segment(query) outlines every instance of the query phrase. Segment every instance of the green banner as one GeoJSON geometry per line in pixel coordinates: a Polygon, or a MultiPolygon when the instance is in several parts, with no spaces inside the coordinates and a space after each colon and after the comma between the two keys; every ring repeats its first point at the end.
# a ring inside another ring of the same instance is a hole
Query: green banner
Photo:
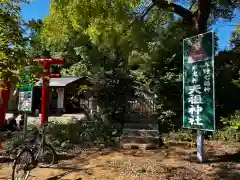
{"type": "Polygon", "coordinates": [[[197,36],[191,37],[183,40],[183,127],[186,128],[203,130],[208,131],[215,131],[215,106],[214,83],[214,39],[213,32],[206,32],[208,33],[201,34],[197,36]]]}

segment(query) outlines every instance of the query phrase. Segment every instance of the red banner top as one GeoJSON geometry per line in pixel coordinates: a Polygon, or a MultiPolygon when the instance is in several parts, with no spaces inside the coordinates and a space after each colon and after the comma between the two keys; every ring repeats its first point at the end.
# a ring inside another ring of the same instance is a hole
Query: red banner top
{"type": "MultiPolygon", "coordinates": [[[[52,78],[60,78],[62,76],[59,74],[50,74],[49,77],[52,78]]],[[[42,76],[38,75],[35,75],[35,78],[40,78],[42,76]]],[[[48,76],[46,75],[41,75],[44,76],[48,76]]]]}
{"type": "Polygon", "coordinates": [[[63,64],[64,62],[64,60],[63,59],[53,58],[41,58],[37,59],[34,59],[33,61],[42,63],[46,63],[50,65],[51,64],[63,64]]]}
{"type": "Polygon", "coordinates": [[[49,74],[50,78],[60,78],[62,76],[59,74],[50,74],[50,76],[49,74]]]}

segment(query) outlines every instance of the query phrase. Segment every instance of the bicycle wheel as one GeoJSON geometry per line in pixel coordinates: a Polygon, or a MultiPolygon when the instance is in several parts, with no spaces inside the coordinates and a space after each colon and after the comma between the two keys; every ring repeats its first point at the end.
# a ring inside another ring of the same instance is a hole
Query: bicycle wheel
{"type": "Polygon", "coordinates": [[[15,160],[14,161],[12,169],[12,180],[27,180],[30,174],[30,172],[34,167],[35,169],[34,162],[34,156],[31,150],[29,149],[23,149],[17,156],[15,160]],[[22,169],[23,170],[23,174],[19,173],[22,169]],[[28,156],[25,155],[28,154],[28,156]],[[20,165],[20,167],[17,166],[20,165]]]}
{"type": "Polygon", "coordinates": [[[57,159],[57,155],[55,151],[51,145],[45,144],[41,146],[38,150],[35,155],[35,159],[37,159],[39,164],[39,167],[43,167],[45,168],[50,166],[56,163],[57,159]]]}

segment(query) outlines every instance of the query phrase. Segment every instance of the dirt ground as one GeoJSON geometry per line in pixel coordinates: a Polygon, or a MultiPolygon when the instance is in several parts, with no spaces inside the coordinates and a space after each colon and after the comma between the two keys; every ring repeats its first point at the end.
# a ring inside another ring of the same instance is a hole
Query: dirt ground
{"type": "MultiPolygon", "coordinates": [[[[199,164],[196,160],[196,148],[190,146],[186,143],[174,142],[168,144],[164,147],[157,150],[149,150],[145,151],[135,150],[109,149],[104,150],[101,152],[89,152],[84,155],[77,155],[74,157],[65,157],[65,160],[60,161],[59,164],[54,167],[48,168],[38,168],[33,171],[29,179],[36,180],[87,180],[106,180],[110,179],[113,180],[183,180],[187,179],[192,180],[240,180],[240,148],[239,144],[226,144],[219,142],[208,142],[205,148],[208,161],[203,164],[199,164]]],[[[0,180],[5,180],[10,179],[11,171],[11,164],[0,164],[0,180]]]]}

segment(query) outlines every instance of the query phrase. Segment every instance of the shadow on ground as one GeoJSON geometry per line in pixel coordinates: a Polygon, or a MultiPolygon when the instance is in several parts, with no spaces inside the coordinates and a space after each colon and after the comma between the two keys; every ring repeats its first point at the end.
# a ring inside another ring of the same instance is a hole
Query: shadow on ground
{"type": "Polygon", "coordinates": [[[207,161],[206,162],[206,163],[211,164],[219,164],[216,171],[215,176],[218,178],[216,179],[227,180],[239,180],[240,178],[240,165],[238,168],[237,166],[240,162],[240,151],[239,151],[235,153],[229,153],[217,156],[213,156],[213,158],[207,161]]]}
{"type": "Polygon", "coordinates": [[[57,180],[75,171],[68,171],[66,172],[65,172],[61,174],[47,178],[47,180],[57,180]]]}
{"type": "MultiPolygon", "coordinates": [[[[225,163],[240,163],[240,151],[235,153],[230,153],[219,155],[215,155],[214,152],[210,151],[208,153],[207,151],[207,155],[206,159],[208,160],[205,160],[204,164],[208,164],[225,163]]],[[[189,157],[184,160],[187,160],[191,162],[198,163],[199,163],[199,162],[196,156],[197,153],[195,152],[193,153],[192,153],[189,157]]]]}
{"type": "MultiPolygon", "coordinates": [[[[56,169],[60,169],[67,170],[67,171],[61,174],[58,174],[58,175],[47,178],[47,180],[57,180],[73,172],[78,172],[83,170],[84,169],[70,168],[63,167],[59,168],[56,169]]],[[[81,177],[80,179],[82,179],[81,177]]]]}
{"type": "Polygon", "coordinates": [[[0,157],[0,164],[9,163],[13,162],[13,159],[6,157],[0,157]]]}
{"type": "Polygon", "coordinates": [[[226,180],[239,180],[240,178],[240,172],[238,171],[232,169],[234,168],[227,166],[229,165],[221,165],[217,168],[219,169],[215,172],[215,176],[217,179],[226,180]]]}
{"type": "MultiPolygon", "coordinates": [[[[94,167],[90,168],[83,168],[69,167],[64,166],[60,166],[56,167],[51,167],[51,169],[59,169],[67,171],[61,174],[58,174],[58,175],[47,178],[47,180],[57,180],[74,172],[78,172],[83,171],[87,174],[90,174],[87,172],[91,172],[89,171],[94,167]]],[[[75,178],[72,180],[83,180],[81,179],[83,178],[79,177],[76,179],[75,178]]]]}
{"type": "Polygon", "coordinates": [[[75,157],[77,156],[75,155],[62,154],[58,154],[57,157],[59,161],[68,160],[70,160],[74,158],[75,157]]]}
{"type": "Polygon", "coordinates": [[[209,163],[216,163],[227,162],[240,163],[240,149],[238,152],[230,154],[225,154],[213,157],[213,159],[206,162],[209,163]]]}

